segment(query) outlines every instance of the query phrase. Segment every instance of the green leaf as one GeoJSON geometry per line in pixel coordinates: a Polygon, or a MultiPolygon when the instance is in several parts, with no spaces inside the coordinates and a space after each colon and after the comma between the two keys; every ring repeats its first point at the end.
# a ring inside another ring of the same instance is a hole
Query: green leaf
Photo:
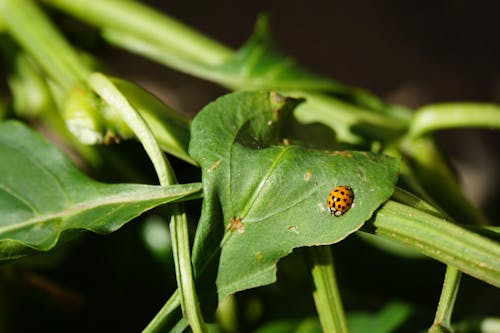
{"type": "Polygon", "coordinates": [[[104,184],[90,179],[77,170],[65,156],[38,135],[20,123],[13,121],[7,121],[0,124],[0,261],[11,260],[33,252],[50,250],[59,242],[73,235],[81,229],[103,234],[113,232],[138,215],[156,206],[169,202],[184,200],[199,194],[200,184],[188,184],[165,187],[133,184],[104,184]]]}
{"type": "MultiPolygon", "coordinates": [[[[334,130],[335,135],[329,135],[337,141],[352,144],[366,144],[369,138],[377,140],[387,141],[396,139],[406,132],[407,125],[407,121],[403,116],[389,114],[389,111],[385,112],[379,112],[365,106],[347,102],[335,97],[303,91],[283,91],[284,94],[292,96],[299,96],[306,98],[306,102],[298,106],[294,114],[298,122],[302,124],[317,125],[322,124],[334,130]]],[[[318,141],[324,145],[327,141],[327,137],[323,136],[318,141]]],[[[305,136],[299,129],[299,133],[293,133],[293,128],[290,132],[296,136],[305,136]]],[[[316,134],[315,131],[310,134],[316,134]]],[[[330,144],[335,141],[331,140],[330,144]]]]}
{"type": "Polygon", "coordinates": [[[190,154],[202,167],[204,198],[202,213],[194,244],[194,262],[199,281],[204,282],[200,290],[212,293],[212,300],[219,299],[237,291],[275,282],[276,262],[297,247],[336,243],[357,230],[393,192],[398,170],[399,161],[388,156],[352,151],[322,151],[293,146],[279,145],[279,131],[281,123],[290,113],[300,100],[286,98],[272,92],[239,92],[222,97],[204,108],[193,120],[190,154]],[[326,205],[327,197],[331,190],[338,185],[348,185],[352,187],[355,197],[353,207],[343,216],[331,217],[326,205]]]}
{"type": "Polygon", "coordinates": [[[339,91],[343,92],[349,89],[330,79],[316,75],[301,67],[291,58],[279,52],[274,41],[269,28],[269,17],[266,15],[261,15],[257,20],[254,32],[247,42],[235,53],[232,59],[222,64],[219,69],[229,80],[225,84],[232,88],[236,89],[267,88],[294,89],[339,91]]]}
{"type": "Polygon", "coordinates": [[[384,307],[379,313],[371,313],[361,312],[353,313],[348,316],[348,321],[349,331],[352,333],[362,333],[366,332],[375,333],[387,333],[394,332],[410,315],[412,310],[410,306],[404,303],[396,302],[392,302],[384,307]]]}

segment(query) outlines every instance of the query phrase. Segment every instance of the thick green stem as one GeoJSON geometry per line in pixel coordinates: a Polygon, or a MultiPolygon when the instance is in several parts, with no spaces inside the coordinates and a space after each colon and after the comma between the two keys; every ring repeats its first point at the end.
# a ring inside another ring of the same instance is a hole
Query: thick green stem
{"type": "Polygon", "coordinates": [[[347,332],[347,325],[335,274],[333,260],[330,247],[326,246],[316,246],[308,249],[311,268],[311,273],[314,284],[314,288],[313,295],[322,328],[324,332],[339,333],[347,332]]]}
{"type": "Polygon", "coordinates": [[[389,200],[379,210],[372,220],[366,223],[362,230],[397,242],[417,250],[422,253],[449,265],[456,267],[463,272],[496,286],[500,288],[500,244],[458,226],[443,219],[406,205],[389,200]]]}
{"type": "Polygon", "coordinates": [[[158,48],[167,50],[175,54],[180,58],[187,58],[201,64],[212,65],[220,64],[232,55],[233,51],[206,36],[168,16],[164,15],[153,9],[137,1],[119,0],[45,0],[50,4],[74,15],[85,21],[92,23],[104,30],[114,31],[122,35],[133,37],[146,43],[154,45],[158,48]]]}
{"type": "Polygon", "coordinates": [[[448,331],[448,332],[452,332],[451,321],[451,317],[453,310],[460,282],[461,272],[454,267],[448,265],[446,272],[441,295],[435,317],[434,322],[431,328],[429,329],[429,333],[448,331]]]}

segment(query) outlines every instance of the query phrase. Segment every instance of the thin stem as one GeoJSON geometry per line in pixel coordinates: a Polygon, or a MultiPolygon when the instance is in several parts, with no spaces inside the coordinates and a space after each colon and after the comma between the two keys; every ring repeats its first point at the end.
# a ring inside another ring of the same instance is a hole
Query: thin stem
{"type": "MultiPolygon", "coordinates": [[[[136,110],[131,106],[127,100],[111,81],[105,75],[98,73],[94,73],[89,76],[88,81],[93,90],[118,113],[125,122],[132,130],[142,144],[153,164],[161,185],[166,186],[177,183],[175,176],[168,162],[163,155],[157,142],[151,130],[148,125],[136,110]]],[[[191,264],[188,229],[186,216],[183,207],[179,203],[172,206],[171,228],[172,240],[176,270],[177,281],[180,294],[180,301],[183,313],[187,318],[194,333],[206,332],[206,328],[199,307],[194,281],[191,264]]],[[[167,316],[170,314],[161,312],[161,316],[155,316],[158,323],[162,323],[164,320],[162,316],[167,316]]],[[[156,329],[154,326],[150,329],[156,329]]]]}
{"type": "Polygon", "coordinates": [[[191,328],[195,333],[208,331],[203,320],[197,297],[191,263],[189,240],[186,215],[183,208],[181,212],[179,205],[175,205],[170,225],[172,240],[172,244],[176,266],[176,273],[179,290],[182,296],[181,301],[182,306],[191,328]]]}
{"type": "Polygon", "coordinates": [[[119,113],[121,117],[133,131],[142,144],[153,164],[161,185],[166,186],[175,183],[166,161],[148,125],[129,103],[127,100],[111,81],[105,75],[98,73],[94,73],[89,76],[88,81],[92,89],[108,104],[112,107],[114,111],[119,113]]]}
{"type": "Polygon", "coordinates": [[[442,290],[435,317],[434,322],[429,332],[434,332],[435,329],[440,330],[445,330],[452,331],[451,322],[451,318],[455,302],[459,287],[461,276],[461,272],[454,267],[448,265],[446,271],[445,277],[442,290]]]}
{"type": "Polygon", "coordinates": [[[322,328],[324,332],[340,333],[347,332],[347,326],[345,316],[335,275],[333,260],[330,247],[326,246],[316,246],[308,249],[311,265],[311,273],[315,288],[313,292],[313,295],[322,328]]]}

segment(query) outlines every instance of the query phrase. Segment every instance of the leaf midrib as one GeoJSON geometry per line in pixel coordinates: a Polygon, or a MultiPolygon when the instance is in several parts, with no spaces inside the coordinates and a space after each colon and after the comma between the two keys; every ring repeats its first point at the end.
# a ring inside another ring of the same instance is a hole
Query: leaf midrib
{"type": "Polygon", "coordinates": [[[168,199],[174,200],[180,197],[191,194],[193,193],[191,191],[184,193],[171,196],[164,193],[133,195],[128,194],[112,195],[104,199],[86,201],[70,206],[63,210],[56,212],[40,215],[21,223],[16,223],[8,226],[0,227],[0,236],[5,233],[23,229],[43,222],[76,215],[84,211],[110,205],[126,202],[129,204],[134,203],[147,201],[164,199],[168,201],[168,199]]]}
{"type": "Polygon", "coordinates": [[[273,161],[264,177],[262,177],[257,187],[253,192],[252,197],[248,200],[246,205],[244,206],[239,215],[240,218],[244,219],[252,208],[254,204],[272,173],[277,167],[279,163],[284,157],[292,148],[292,146],[287,146],[282,149],[273,161]]]}

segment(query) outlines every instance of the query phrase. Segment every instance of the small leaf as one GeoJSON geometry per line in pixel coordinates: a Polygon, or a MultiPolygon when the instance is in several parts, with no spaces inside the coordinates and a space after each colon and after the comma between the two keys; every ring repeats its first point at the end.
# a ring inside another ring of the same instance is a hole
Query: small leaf
{"type": "Polygon", "coordinates": [[[286,56],[279,51],[276,46],[269,28],[269,17],[266,15],[261,15],[258,19],[253,33],[246,43],[235,53],[232,59],[222,64],[219,69],[226,76],[233,79],[226,83],[229,87],[242,89],[278,87],[282,89],[328,90],[346,92],[347,88],[336,82],[330,79],[316,75],[301,67],[290,57],[286,56]]]}
{"type": "Polygon", "coordinates": [[[113,232],[138,215],[154,207],[168,202],[184,200],[190,196],[195,196],[200,190],[200,184],[188,184],[165,187],[133,184],[104,184],[90,179],[78,171],[65,156],[34,132],[18,122],[7,121],[0,124],[0,262],[17,258],[38,251],[46,251],[51,249],[63,238],[73,235],[75,230],[87,230],[102,234],[113,232]]]}
{"type": "Polygon", "coordinates": [[[297,146],[278,145],[280,125],[299,100],[284,97],[272,92],[239,92],[222,97],[202,110],[193,121],[190,154],[202,167],[204,190],[204,200],[201,218],[194,244],[194,263],[199,279],[205,285],[200,290],[216,292],[219,300],[237,291],[271,283],[275,280],[276,262],[297,247],[336,243],[357,230],[392,193],[397,176],[398,161],[387,156],[353,151],[336,152],[307,149],[297,146]],[[355,195],[353,207],[341,217],[330,216],[326,203],[330,190],[339,185],[350,185],[355,195]]]}

